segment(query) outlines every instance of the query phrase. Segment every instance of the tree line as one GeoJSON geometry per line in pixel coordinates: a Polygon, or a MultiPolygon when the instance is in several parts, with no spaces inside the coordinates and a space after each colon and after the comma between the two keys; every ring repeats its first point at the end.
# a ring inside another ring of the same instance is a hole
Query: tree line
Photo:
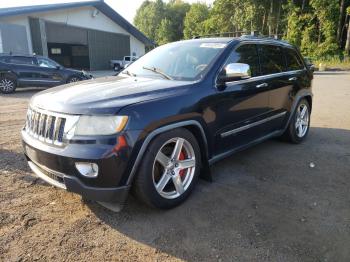
{"type": "Polygon", "coordinates": [[[167,2],[160,0],[151,1],[145,0],[137,11],[134,21],[135,26],[159,45],[183,39],[188,39],[199,36],[229,32],[258,32],[262,35],[278,37],[298,46],[304,55],[316,58],[331,56],[337,56],[341,57],[350,55],[350,0],[215,0],[212,7],[200,2],[192,4],[187,3],[181,0],[171,0],[167,2]]]}

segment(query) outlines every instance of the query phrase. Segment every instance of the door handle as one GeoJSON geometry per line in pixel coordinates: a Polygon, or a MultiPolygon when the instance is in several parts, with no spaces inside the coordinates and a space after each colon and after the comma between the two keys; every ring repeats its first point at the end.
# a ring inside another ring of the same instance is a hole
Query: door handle
{"type": "Polygon", "coordinates": [[[257,87],[255,88],[259,88],[268,87],[268,84],[267,83],[263,83],[255,86],[257,87]]]}
{"type": "Polygon", "coordinates": [[[292,77],[287,80],[291,81],[296,81],[297,79],[297,77],[292,77]]]}

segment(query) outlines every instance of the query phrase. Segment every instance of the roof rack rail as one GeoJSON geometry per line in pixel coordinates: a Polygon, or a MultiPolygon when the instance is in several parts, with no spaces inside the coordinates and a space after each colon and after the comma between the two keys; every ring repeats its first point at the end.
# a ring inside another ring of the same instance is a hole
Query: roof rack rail
{"type": "Polygon", "coordinates": [[[279,38],[281,36],[283,36],[283,34],[269,36],[261,34],[260,33],[259,31],[236,31],[232,32],[220,32],[211,34],[196,36],[193,37],[193,39],[207,38],[214,37],[237,37],[246,38],[265,39],[272,39],[282,41],[284,41],[279,38]]]}
{"type": "Polygon", "coordinates": [[[214,37],[241,37],[242,35],[246,35],[254,33],[255,32],[241,31],[235,31],[231,32],[221,32],[210,34],[195,36],[194,35],[193,39],[207,38],[214,37]]]}
{"type": "Polygon", "coordinates": [[[10,51],[11,52],[4,52],[0,53],[0,56],[36,56],[36,54],[35,53],[31,54],[27,53],[18,53],[10,51]]]}

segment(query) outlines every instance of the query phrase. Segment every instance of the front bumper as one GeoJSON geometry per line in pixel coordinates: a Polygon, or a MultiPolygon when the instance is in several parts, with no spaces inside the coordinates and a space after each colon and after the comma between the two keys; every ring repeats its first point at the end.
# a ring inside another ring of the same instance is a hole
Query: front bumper
{"type": "Polygon", "coordinates": [[[75,177],[70,176],[51,170],[46,167],[33,162],[33,161],[28,158],[28,164],[32,171],[40,178],[53,186],[65,189],[70,192],[76,193],[83,196],[87,199],[104,202],[110,202],[122,204],[124,203],[127,197],[130,187],[130,186],[117,187],[113,188],[107,188],[93,187],[87,186],[75,177]]]}
{"type": "Polygon", "coordinates": [[[124,138],[128,141],[128,145],[116,151],[115,149],[118,144],[118,137],[114,139],[115,143],[105,144],[68,144],[64,147],[54,147],[46,144],[31,137],[22,129],[22,140],[24,152],[30,167],[37,176],[52,185],[83,196],[84,198],[101,202],[111,202],[121,204],[125,202],[131,186],[125,183],[128,177],[128,166],[130,157],[133,133],[123,134],[124,138]],[[96,163],[99,167],[99,174],[97,178],[90,178],[82,176],[75,167],[75,162],[85,162],[96,163]]]}

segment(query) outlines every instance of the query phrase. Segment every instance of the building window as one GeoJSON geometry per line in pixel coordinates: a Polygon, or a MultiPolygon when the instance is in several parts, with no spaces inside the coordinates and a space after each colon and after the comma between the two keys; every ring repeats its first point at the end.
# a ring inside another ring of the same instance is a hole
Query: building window
{"type": "Polygon", "coordinates": [[[62,53],[61,48],[51,48],[51,54],[53,54],[58,55],[62,53]]]}

